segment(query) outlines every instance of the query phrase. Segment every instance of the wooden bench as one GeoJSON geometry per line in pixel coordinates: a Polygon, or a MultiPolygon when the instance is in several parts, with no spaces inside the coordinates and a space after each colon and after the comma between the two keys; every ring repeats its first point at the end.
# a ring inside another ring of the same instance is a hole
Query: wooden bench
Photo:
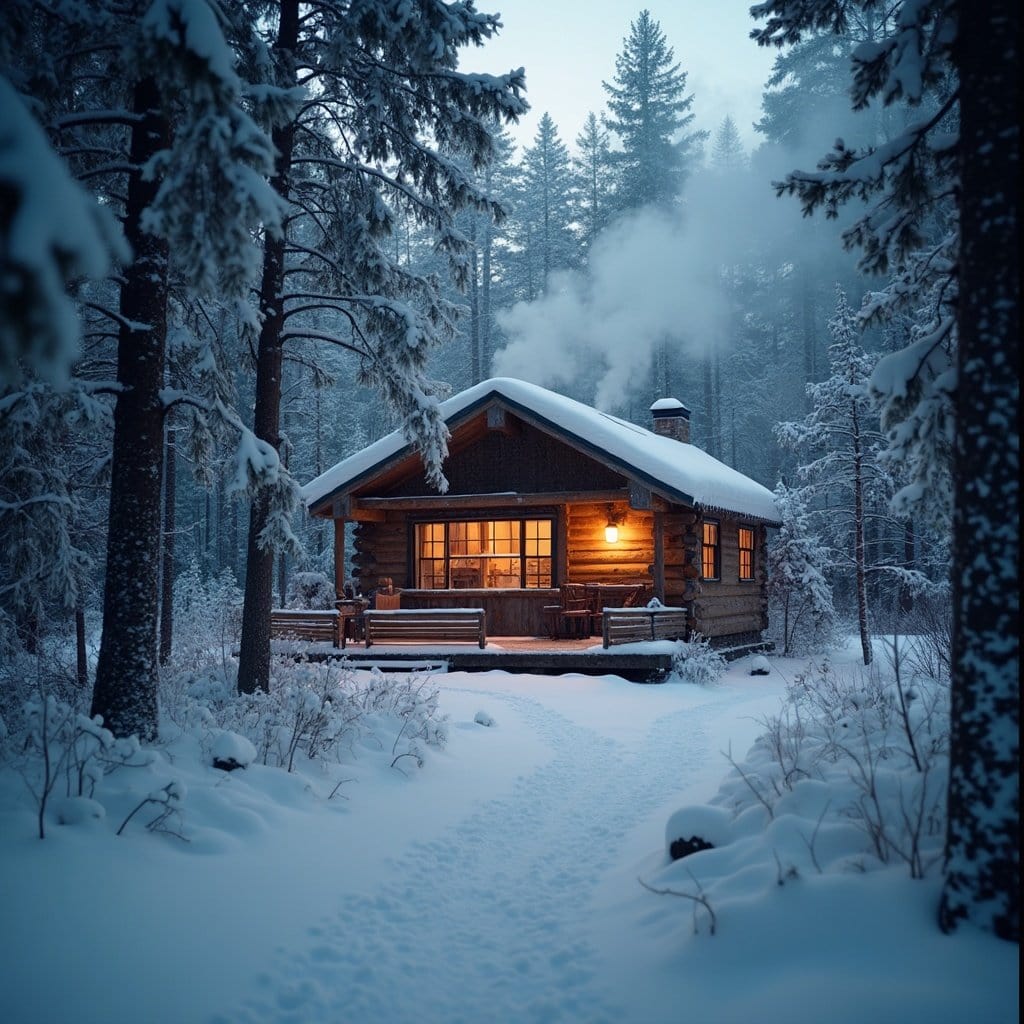
{"type": "Polygon", "coordinates": [[[337,610],[328,610],[272,609],[271,614],[271,637],[276,638],[318,642],[329,642],[336,647],[340,646],[339,626],[341,618],[337,610]]]}
{"type": "Polygon", "coordinates": [[[605,609],[602,614],[602,644],[605,649],[614,644],[670,639],[684,639],[687,634],[687,614],[684,608],[641,608],[605,609]]]}
{"type": "Polygon", "coordinates": [[[404,642],[424,643],[475,642],[482,649],[486,646],[485,625],[485,613],[483,609],[404,609],[384,610],[374,609],[365,611],[363,618],[365,629],[365,647],[370,648],[373,643],[404,642]]]}

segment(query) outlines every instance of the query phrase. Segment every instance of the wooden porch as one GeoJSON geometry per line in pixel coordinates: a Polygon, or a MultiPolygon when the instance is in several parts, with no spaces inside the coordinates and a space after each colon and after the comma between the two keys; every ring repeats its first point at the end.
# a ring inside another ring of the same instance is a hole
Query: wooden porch
{"type": "Polygon", "coordinates": [[[295,654],[312,661],[347,661],[356,668],[378,665],[385,669],[400,670],[405,665],[443,664],[448,671],[499,671],[548,675],[572,674],[615,675],[634,682],[662,682],[671,669],[672,656],[666,643],[666,653],[639,652],[629,647],[602,649],[600,637],[572,638],[554,640],[545,638],[501,636],[488,638],[485,650],[469,644],[397,644],[375,643],[368,649],[363,641],[350,641],[344,650],[323,642],[273,641],[272,648],[276,655],[295,654]]]}

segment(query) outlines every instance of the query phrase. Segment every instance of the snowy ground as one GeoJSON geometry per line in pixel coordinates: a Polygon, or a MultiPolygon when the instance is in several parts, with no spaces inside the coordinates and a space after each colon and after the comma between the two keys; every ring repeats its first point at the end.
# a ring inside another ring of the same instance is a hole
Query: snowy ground
{"type": "Polygon", "coordinates": [[[8,779],[0,791],[0,1016],[6,1024],[75,1022],[389,1024],[477,1022],[563,1022],[851,1024],[999,1024],[1017,1020],[1017,947],[971,933],[945,939],[934,926],[937,880],[911,881],[899,867],[866,875],[804,874],[782,886],[742,870],[719,907],[716,934],[695,933],[691,903],[646,892],[637,881],[665,873],[665,820],[680,806],[707,802],[729,768],[722,752],[742,755],[761,730],[757,719],[775,712],[794,662],[773,659],[770,677],[751,677],[739,661],[717,687],[633,685],[613,677],[540,677],[494,673],[439,675],[443,709],[450,717],[449,743],[406,777],[372,757],[354,768],[343,799],[326,800],[327,782],[257,766],[228,775],[203,766],[184,747],[167,751],[189,791],[185,807],[191,843],[138,831],[116,838],[108,824],[52,828],[45,842],[34,838],[32,815],[8,779]],[[491,728],[473,721],[481,711],[495,720],[491,728]]]}

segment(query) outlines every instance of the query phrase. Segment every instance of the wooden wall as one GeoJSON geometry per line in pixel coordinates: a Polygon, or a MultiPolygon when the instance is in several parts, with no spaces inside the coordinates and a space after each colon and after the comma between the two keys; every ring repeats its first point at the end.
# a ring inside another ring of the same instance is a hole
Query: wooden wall
{"type": "MultiPolygon", "coordinates": [[[[528,494],[552,492],[616,490],[628,486],[625,477],[604,464],[529,424],[518,421],[513,434],[492,430],[468,446],[454,450],[444,462],[444,471],[449,483],[448,495],[483,494],[509,492],[528,494]]],[[[378,495],[386,497],[426,495],[435,493],[420,470],[378,495]]]]}
{"type": "Polygon", "coordinates": [[[703,635],[712,638],[736,634],[758,633],[767,627],[766,600],[766,529],[755,525],[755,554],[754,581],[739,581],[738,529],[740,525],[752,525],[723,515],[709,516],[720,524],[720,581],[699,581],[699,593],[693,605],[694,628],[703,635]]]}
{"type": "MultiPolygon", "coordinates": [[[[708,516],[720,522],[721,578],[718,582],[700,580],[700,518],[695,512],[677,508],[662,514],[664,541],[664,594],[656,594],[665,604],[689,607],[695,630],[711,638],[757,633],[767,628],[766,571],[766,528],[755,525],[755,580],[739,582],[738,527],[747,523],[724,515],[708,516]]],[[[607,504],[579,503],[564,508],[557,535],[561,538],[556,570],[558,582],[654,583],[654,512],[629,510],[624,502],[614,506],[619,528],[619,541],[613,545],[604,540],[607,504]]],[[[355,532],[353,564],[358,571],[360,588],[365,594],[376,587],[381,577],[390,577],[398,589],[414,589],[415,580],[409,577],[409,530],[405,513],[393,512],[382,522],[360,522],[355,532]]],[[[493,635],[538,635],[542,630],[541,606],[553,602],[554,591],[514,592],[420,592],[409,599],[432,606],[487,607],[489,632],[493,635]]]]}
{"type": "Polygon", "coordinates": [[[360,591],[366,594],[377,587],[379,578],[390,577],[396,587],[407,588],[414,582],[408,578],[408,531],[405,514],[389,513],[385,522],[361,522],[356,525],[352,563],[357,574],[360,591]]]}
{"type": "Polygon", "coordinates": [[[629,510],[625,503],[616,503],[612,508],[618,521],[619,539],[614,545],[605,541],[604,530],[608,520],[608,505],[604,504],[573,504],[566,509],[567,531],[566,572],[568,582],[634,583],[651,583],[654,557],[653,530],[653,513],[629,510]]]}

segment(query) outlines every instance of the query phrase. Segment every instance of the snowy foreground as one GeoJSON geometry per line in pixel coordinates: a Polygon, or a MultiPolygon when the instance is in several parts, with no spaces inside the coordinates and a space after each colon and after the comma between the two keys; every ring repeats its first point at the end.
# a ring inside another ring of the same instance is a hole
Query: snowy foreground
{"type": "Polygon", "coordinates": [[[447,746],[425,749],[423,769],[393,770],[387,751],[344,767],[348,782],[329,800],[334,781],[255,765],[229,774],[201,765],[197,745],[183,738],[164,753],[188,791],[181,827],[191,841],[130,826],[117,838],[109,820],[53,827],[41,842],[20,780],[8,771],[0,784],[0,1017],[7,1024],[306,1022],[311,1024],[525,1022],[760,1024],[998,1024],[1017,1021],[1018,947],[968,931],[947,939],[934,926],[938,871],[912,882],[905,864],[866,872],[827,870],[827,857],[840,832],[814,835],[823,809],[790,802],[785,817],[746,831],[746,839],[670,864],[665,849],[666,823],[674,812],[720,834],[731,828],[721,806],[706,806],[730,771],[724,752],[741,761],[801,663],[772,658],[770,676],[750,676],[742,660],[715,687],[634,685],[613,677],[540,677],[494,673],[440,675],[441,710],[449,716],[447,746]],[[700,903],[644,890],[638,879],[654,887],[705,893],[714,922],[700,903]]]}

